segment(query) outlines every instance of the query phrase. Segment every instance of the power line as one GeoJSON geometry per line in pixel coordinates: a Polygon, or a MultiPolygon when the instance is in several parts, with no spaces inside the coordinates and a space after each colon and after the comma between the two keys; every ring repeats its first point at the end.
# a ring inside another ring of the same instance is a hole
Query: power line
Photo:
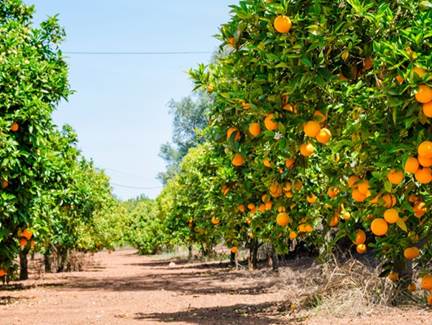
{"type": "Polygon", "coordinates": [[[144,187],[130,186],[124,185],[113,183],[110,184],[117,187],[119,187],[131,189],[149,190],[154,189],[159,189],[164,187],[162,186],[148,187],[144,187]]]}
{"type": "Polygon", "coordinates": [[[208,51],[65,51],[64,54],[71,55],[183,55],[204,54],[210,54],[214,52],[208,51]]]}

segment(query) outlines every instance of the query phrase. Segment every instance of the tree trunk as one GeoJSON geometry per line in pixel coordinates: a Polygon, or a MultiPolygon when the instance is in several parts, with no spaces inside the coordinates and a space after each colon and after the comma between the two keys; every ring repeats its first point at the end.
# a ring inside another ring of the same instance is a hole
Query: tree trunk
{"type": "Polygon", "coordinates": [[[64,272],[66,264],[68,253],[67,249],[61,249],[63,250],[59,250],[59,254],[58,258],[59,260],[57,272],[64,272]]]}
{"type": "Polygon", "coordinates": [[[249,270],[253,270],[257,269],[257,259],[258,247],[258,242],[256,239],[252,239],[250,243],[249,252],[248,264],[249,270]]]}
{"type": "Polygon", "coordinates": [[[50,273],[52,272],[52,268],[51,253],[48,251],[44,253],[44,265],[45,271],[46,273],[50,273]]]}
{"type": "Polygon", "coordinates": [[[28,250],[21,250],[19,254],[20,270],[19,280],[27,280],[28,278],[28,260],[27,258],[28,250]]]}
{"type": "Polygon", "coordinates": [[[189,245],[188,248],[188,259],[189,261],[192,260],[193,254],[193,249],[192,245],[189,245]]]}
{"type": "Polygon", "coordinates": [[[278,271],[279,265],[279,261],[278,256],[275,249],[274,248],[273,244],[271,247],[271,252],[272,270],[274,271],[278,271]]]}

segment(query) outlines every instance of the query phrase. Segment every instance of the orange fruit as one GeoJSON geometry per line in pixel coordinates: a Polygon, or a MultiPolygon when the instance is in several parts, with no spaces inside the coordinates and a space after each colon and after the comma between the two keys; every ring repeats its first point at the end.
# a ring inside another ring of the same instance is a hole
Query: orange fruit
{"type": "Polygon", "coordinates": [[[245,206],[242,204],[241,203],[238,207],[238,210],[242,213],[244,213],[246,210],[245,206]]]}
{"type": "Polygon", "coordinates": [[[312,194],[308,196],[307,197],[307,202],[311,204],[315,203],[317,201],[317,197],[313,194],[312,194]]]}
{"type": "Polygon", "coordinates": [[[422,108],[423,112],[426,117],[431,118],[432,116],[432,101],[424,104],[423,104],[422,108]]]}
{"type": "Polygon", "coordinates": [[[317,110],[317,111],[314,112],[313,116],[315,121],[319,122],[320,123],[324,123],[327,119],[326,115],[325,115],[321,112],[317,110]]]}
{"type": "Polygon", "coordinates": [[[7,273],[5,269],[1,268],[0,269],[0,277],[4,277],[7,273]]]}
{"type": "Polygon", "coordinates": [[[428,305],[432,305],[432,294],[431,294],[427,296],[427,303],[428,305]]]}
{"type": "Polygon", "coordinates": [[[363,60],[363,66],[365,70],[369,70],[373,68],[373,59],[371,57],[367,57],[367,58],[363,60]]]}
{"type": "Polygon", "coordinates": [[[289,234],[290,241],[291,240],[293,240],[297,238],[297,233],[293,231],[292,230],[289,234]]]}
{"type": "Polygon", "coordinates": [[[207,89],[208,93],[212,93],[214,90],[214,86],[210,84],[207,86],[207,89]]]}
{"type": "Polygon", "coordinates": [[[358,176],[352,175],[354,176],[350,176],[348,179],[348,186],[352,188],[360,179],[358,176]]]}
{"type": "Polygon", "coordinates": [[[399,214],[397,210],[393,208],[391,209],[387,209],[384,213],[384,219],[387,223],[392,224],[396,223],[400,218],[399,219],[399,214]]]}
{"type": "Polygon", "coordinates": [[[432,165],[432,157],[426,158],[428,157],[420,156],[419,155],[418,160],[419,164],[423,167],[431,167],[432,165]]]}
{"type": "Polygon", "coordinates": [[[259,123],[255,122],[249,125],[249,132],[253,137],[257,137],[261,132],[261,128],[259,123]]]}
{"type": "Polygon", "coordinates": [[[336,227],[339,223],[340,219],[338,214],[336,213],[330,220],[329,225],[332,227],[336,227]]]}
{"type": "Polygon", "coordinates": [[[331,134],[330,130],[326,128],[322,128],[319,132],[316,137],[317,141],[322,144],[327,144],[330,140],[332,135],[331,134]]]}
{"type": "Polygon", "coordinates": [[[300,146],[300,153],[305,157],[309,157],[313,155],[315,151],[315,150],[314,146],[310,143],[305,143],[300,146]]]}
{"type": "Polygon", "coordinates": [[[238,248],[235,246],[233,246],[230,251],[232,254],[237,254],[238,252],[238,248]]]}
{"type": "Polygon", "coordinates": [[[422,289],[428,290],[432,290],[432,276],[431,274],[427,274],[422,277],[421,284],[422,289]]]}
{"type": "Polygon", "coordinates": [[[300,191],[303,187],[303,183],[301,181],[297,180],[296,182],[295,180],[294,187],[294,188],[296,191],[300,191]]]}
{"type": "Polygon", "coordinates": [[[419,161],[414,157],[409,157],[405,163],[404,168],[405,172],[407,173],[411,173],[413,174],[418,170],[419,166],[419,161]]]}
{"type": "Polygon", "coordinates": [[[293,193],[290,191],[286,191],[285,193],[285,197],[288,198],[292,198],[293,197],[293,193]]]}
{"type": "Polygon", "coordinates": [[[285,164],[286,168],[290,169],[294,167],[295,161],[295,159],[293,158],[288,158],[290,159],[286,159],[285,164]]]}
{"type": "Polygon", "coordinates": [[[264,123],[267,130],[272,131],[276,130],[278,127],[278,123],[274,121],[275,116],[273,115],[275,114],[268,114],[265,118],[264,123]]]}
{"type": "Polygon", "coordinates": [[[283,188],[282,187],[279,183],[276,182],[271,184],[269,190],[270,194],[272,197],[277,198],[281,196],[283,192],[283,188]]]}
{"type": "Polygon", "coordinates": [[[408,196],[408,200],[410,203],[414,203],[420,200],[420,199],[417,195],[413,194],[411,194],[408,196]]]}
{"type": "Polygon", "coordinates": [[[367,199],[367,195],[362,193],[357,189],[354,189],[352,192],[352,197],[354,201],[359,202],[363,202],[367,199]]]}
{"type": "Polygon", "coordinates": [[[313,230],[314,230],[312,225],[308,224],[305,224],[304,227],[304,232],[309,233],[313,232],[313,230]]]}
{"type": "Polygon", "coordinates": [[[423,141],[418,147],[418,155],[425,158],[432,158],[432,142],[430,141],[423,141]]]}
{"type": "Polygon", "coordinates": [[[11,131],[13,132],[17,132],[19,129],[20,128],[18,123],[17,122],[13,122],[10,128],[11,131]]]}
{"type": "Polygon", "coordinates": [[[30,229],[26,229],[22,231],[21,236],[22,237],[28,240],[30,240],[33,234],[32,231],[28,230],[30,229]]]}
{"type": "Polygon", "coordinates": [[[369,191],[369,182],[366,180],[363,181],[357,184],[357,190],[361,193],[365,195],[368,195],[369,191]]]}
{"type": "Polygon", "coordinates": [[[417,92],[415,96],[416,100],[420,103],[424,104],[432,101],[432,88],[424,84],[421,84],[419,87],[417,92]]]}
{"type": "Polygon", "coordinates": [[[421,184],[427,184],[431,182],[432,180],[432,172],[430,168],[421,168],[423,169],[419,169],[415,174],[415,177],[417,181],[421,184]]]}
{"type": "Polygon", "coordinates": [[[232,36],[228,38],[228,43],[231,47],[235,47],[235,37],[232,36]]]}
{"type": "Polygon", "coordinates": [[[417,66],[413,68],[412,71],[413,72],[419,76],[421,78],[422,78],[426,75],[427,71],[424,69],[420,67],[417,67],[417,66]]]}
{"type": "Polygon", "coordinates": [[[404,255],[405,259],[409,260],[413,260],[414,259],[420,255],[420,252],[418,248],[416,247],[409,247],[404,250],[404,255]]]}
{"type": "Polygon", "coordinates": [[[359,244],[356,246],[356,250],[358,254],[362,254],[366,253],[367,249],[367,248],[365,244],[359,244]]]}
{"type": "Polygon", "coordinates": [[[398,75],[395,77],[398,83],[401,84],[405,81],[404,80],[402,76],[398,75]]]}
{"type": "Polygon", "coordinates": [[[263,202],[265,203],[270,201],[270,199],[269,195],[265,194],[263,194],[261,198],[262,202],[263,202]]]}
{"type": "Polygon", "coordinates": [[[290,218],[286,212],[282,212],[277,215],[276,222],[279,226],[284,227],[285,227],[291,222],[290,218]]]}
{"type": "Polygon", "coordinates": [[[401,183],[403,181],[404,177],[403,173],[401,171],[392,169],[387,175],[387,178],[392,184],[397,185],[401,183]]]}
{"type": "Polygon", "coordinates": [[[246,101],[242,100],[240,104],[241,104],[242,108],[245,110],[249,110],[251,108],[251,104],[247,103],[246,101]]]}
{"type": "Polygon", "coordinates": [[[290,18],[284,15],[280,15],[276,17],[273,24],[276,31],[280,33],[288,33],[290,30],[292,26],[292,22],[291,22],[290,18]]]}
{"type": "Polygon", "coordinates": [[[22,250],[27,244],[27,240],[25,238],[21,238],[19,241],[19,244],[22,250]]]}
{"type": "Polygon", "coordinates": [[[283,189],[284,192],[290,192],[292,190],[292,186],[291,181],[290,183],[289,181],[285,183],[283,189]]]}
{"type": "Polygon", "coordinates": [[[269,201],[265,203],[265,210],[268,211],[272,209],[272,201],[269,201]]]}
{"type": "Polygon", "coordinates": [[[1,185],[2,188],[5,189],[9,186],[9,182],[5,180],[2,180],[1,185]]]}
{"type": "Polygon", "coordinates": [[[373,220],[371,224],[371,229],[372,233],[376,236],[384,236],[388,231],[388,225],[386,221],[383,219],[381,218],[377,218],[373,220]]]}
{"type": "Polygon", "coordinates": [[[391,194],[387,193],[388,194],[383,195],[382,199],[384,203],[384,208],[385,206],[388,210],[389,209],[395,206],[397,202],[397,200],[395,196],[391,194]]]}
{"type": "Polygon", "coordinates": [[[248,206],[247,206],[250,211],[252,211],[256,209],[256,208],[255,204],[251,203],[249,203],[248,206]]]}
{"type": "Polygon", "coordinates": [[[272,165],[269,159],[267,159],[267,158],[263,160],[263,163],[265,167],[270,168],[272,167],[272,165]]]}
{"type": "Polygon", "coordinates": [[[399,274],[397,272],[391,271],[388,276],[388,279],[393,282],[395,282],[399,281],[399,274]]]}
{"type": "Polygon", "coordinates": [[[364,244],[366,240],[366,233],[362,230],[360,229],[356,231],[354,243],[357,245],[364,244]]]}
{"type": "Polygon", "coordinates": [[[211,218],[211,222],[213,225],[217,225],[221,222],[220,221],[218,218],[214,217],[211,218]]]}
{"type": "Polygon", "coordinates": [[[420,218],[424,216],[427,212],[427,208],[425,203],[424,202],[420,202],[414,205],[413,210],[414,211],[415,217],[420,218]]]}
{"type": "Polygon", "coordinates": [[[238,129],[234,127],[232,127],[227,130],[227,140],[229,140],[233,134],[235,134],[234,136],[234,140],[237,141],[239,141],[241,137],[241,135],[238,129]]]}
{"type": "MultiPolygon", "coordinates": [[[[321,128],[320,124],[316,121],[309,121],[304,125],[303,129],[305,134],[310,137],[316,137],[319,133],[321,129],[321,128]]],[[[331,134],[330,135],[331,137],[331,134]]]]}
{"type": "Polygon", "coordinates": [[[232,164],[236,167],[239,167],[244,165],[245,161],[242,155],[238,153],[236,154],[235,154],[232,160],[232,164]]]}
{"type": "Polygon", "coordinates": [[[351,218],[351,214],[347,211],[344,211],[342,214],[342,218],[347,221],[348,220],[351,218]]]}
{"type": "Polygon", "coordinates": [[[229,186],[225,185],[223,185],[221,190],[224,196],[225,196],[229,193],[230,189],[229,186]]]}
{"type": "Polygon", "coordinates": [[[258,208],[258,211],[262,213],[264,213],[266,211],[265,204],[260,204],[258,208]]]}
{"type": "Polygon", "coordinates": [[[338,196],[337,195],[341,192],[340,191],[338,187],[330,187],[327,192],[327,193],[330,198],[334,198],[338,196]]]}

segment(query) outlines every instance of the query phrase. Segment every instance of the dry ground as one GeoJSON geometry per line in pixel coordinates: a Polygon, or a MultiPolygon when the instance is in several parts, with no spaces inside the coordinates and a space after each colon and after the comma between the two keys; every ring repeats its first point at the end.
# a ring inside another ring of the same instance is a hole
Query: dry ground
{"type": "Polygon", "coordinates": [[[333,301],[311,301],[308,308],[299,308],[296,302],[312,291],[314,280],[311,275],[317,270],[310,260],[293,262],[283,268],[278,275],[266,270],[251,272],[245,270],[235,271],[218,262],[207,264],[202,263],[188,264],[183,261],[176,261],[176,265],[169,265],[170,261],[161,257],[140,257],[132,250],[122,250],[111,254],[105,253],[96,254],[94,261],[84,272],[44,275],[35,281],[37,274],[33,274],[32,279],[19,284],[13,288],[4,286],[0,291],[0,324],[38,324],[42,325],[57,324],[181,324],[328,324],[336,325],[341,324],[432,324],[432,313],[428,310],[412,307],[403,308],[367,307],[362,304],[362,292],[353,291],[333,301]],[[309,283],[311,290],[299,287],[309,283]]]}

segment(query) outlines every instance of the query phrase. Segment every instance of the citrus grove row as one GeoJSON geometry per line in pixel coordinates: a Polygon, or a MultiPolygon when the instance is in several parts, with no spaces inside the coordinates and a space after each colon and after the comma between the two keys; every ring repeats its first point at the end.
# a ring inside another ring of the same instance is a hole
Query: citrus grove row
{"type": "Polygon", "coordinates": [[[54,124],[51,115],[59,101],[67,99],[71,92],[67,79],[68,69],[59,46],[65,35],[63,29],[59,27],[56,18],[49,19],[36,28],[32,24],[33,7],[27,6],[20,0],[0,1],[0,160],[1,164],[0,179],[0,279],[9,280],[18,277],[25,280],[28,276],[27,257],[37,252],[44,255],[46,271],[62,271],[71,268],[69,255],[75,251],[96,251],[103,248],[113,248],[125,236],[127,227],[131,224],[127,218],[127,208],[119,203],[112,195],[108,177],[94,167],[93,163],[84,159],[76,148],[77,136],[68,125],[59,130],[54,124]]]}
{"type": "Polygon", "coordinates": [[[203,132],[204,143],[189,151],[182,163],[179,173],[168,184],[157,201],[170,233],[187,242],[200,244],[204,253],[220,242],[225,242],[235,255],[242,246],[250,249],[252,263],[256,260],[257,246],[271,244],[276,255],[296,254],[296,247],[304,247],[324,257],[337,251],[374,261],[379,269],[398,287],[413,291],[432,304],[432,277],[429,263],[432,256],[431,234],[432,125],[432,9],[428,3],[407,0],[393,1],[376,0],[372,1],[344,0],[330,1],[242,0],[233,8],[231,20],[222,26],[219,37],[223,45],[210,65],[201,65],[190,73],[198,89],[209,94],[212,102],[208,115],[209,125],[203,132]]]}

